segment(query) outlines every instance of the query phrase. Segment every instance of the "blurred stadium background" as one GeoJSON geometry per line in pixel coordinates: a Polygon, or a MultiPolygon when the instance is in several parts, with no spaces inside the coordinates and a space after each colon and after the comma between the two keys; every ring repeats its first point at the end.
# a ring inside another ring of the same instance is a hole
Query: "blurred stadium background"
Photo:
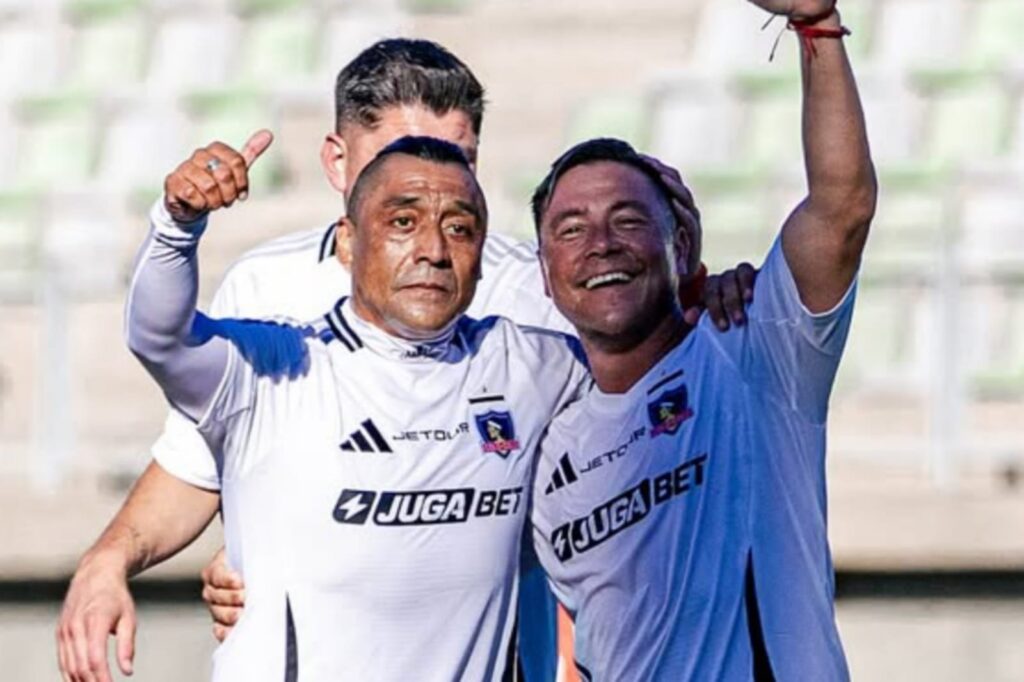
{"type": "MultiPolygon", "coordinates": [[[[51,634],[67,577],[145,465],[165,409],[159,392],[122,345],[120,317],[130,262],[164,175],[195,147],[217,138],[236,145],[259,126],[274,129],[278,139],[258,168],[251,201],[219,217],[203,248],[203,292],[209,298],[226,266],[249,246],[285,232],[327,223],[341,208],[320,174],[317,149],[332,120],[332,79],[343,64],[378,37],[413,35],[439,40],[470,64],[489,91],[479,172],[492,204],[493,229],[529,237],[527,197],[549,161],[570,143],[599,133],[624,137],[682,169],[704,213],[706,261],[713,270],[761,257],[786,212],[802,194],[798,61],[794,36],[784,34],[774,63],[767,58],[782,22],[760,31],[764,16],[741,0],[288,0],[0,0],[0,659],[4,680],[57,679],[51,634]]],[[[830,517],[840,592],[838,615],[855,678],[874,680],[1024,680],[1024,270],[1024,0],[840,0],[882,187],[878,215],[867,251],[855,326],[836,390],[830,430],[830,517]]],[[[215,528],[193,548],[136,584],[142,597],[137,679],[176,680],[204,678],[213,644],[194,580],[220,538],[215,528]]]]}

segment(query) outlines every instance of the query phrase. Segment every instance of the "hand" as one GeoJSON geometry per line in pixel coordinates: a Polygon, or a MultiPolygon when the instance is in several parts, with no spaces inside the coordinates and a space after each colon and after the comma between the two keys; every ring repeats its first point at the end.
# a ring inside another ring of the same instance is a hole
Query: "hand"
{"type": "Polygon", "coordinates": [[[749,0],[753,4],[773,14],[782,15],[797,21],[804,21],[823,18],[832,13],[836,4],[836,0],[749,0]]]}
{"type": "Polygon", "coordinates": [[[702,242],[702,230],[700,222],[700,213],[695,204],[692,193],[686,186],[677,170],[648,155],[641,154],[642,158],[658,172],[664,184],[671,194],[671,206],[677,222],[684,227],[689,238],[690,250],[687,262],[687,277],[693,277],[700,266],[702,242]]]}
{"type": "Polygon", "coordinates": [[[133,600],[128,589],[126,573],[115,566],[86,558],[75,573],[66,596],[56,632],[59,668],[65,682],[108,682],[112,680],[107,658],[107,636],[113,634],[116,638],[116,654],[121,673],[131,675],[133,671],[134,643],[136,628],[136,614],[133,600]]]}
{"type": "Polygon", "coordinates": [[[178,222],[193,222],[211,211],[231,206],[236,199],[244,200],[248,195],[249,185],[248,170],[254,162],[270,145],[274,137],[268,130],[261,130],[252,135],[243,147],[241,153],[220,142],[215,142],[196,151],[164,180],[165,205],[171,216],[178,222]]]}
{"type": "Polygon", "coordinates": [[[244,605],[244,585],[241,577],[228,566],[224,549],[222,547],[202,572],[203,587],[202,596],[214,621],[213,629],[214,637],[222,643],[241,616],[244,605]]]}
{"type": "MultiPolygon", "coordinates": [[[[727,331],[732,323],[742,327],[746,322],[745,306],[753,301],[754,285],[758,272],[750,263],[742,263],[737,266],[718,275],[712,275],[707,278],[704,290],[704,305],[712,321],[720,331],[727,331]]],[[[698,315],[693,315],[687,310],[687,323],[696,324],[698,315]]]]}

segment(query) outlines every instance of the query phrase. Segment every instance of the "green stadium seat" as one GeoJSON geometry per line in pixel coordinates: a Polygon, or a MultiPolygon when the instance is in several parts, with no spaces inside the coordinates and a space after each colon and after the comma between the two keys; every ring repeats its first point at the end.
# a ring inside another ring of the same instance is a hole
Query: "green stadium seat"
{"type": "Polygon", "coordinates": [[[655,87],[652,99],[651,148],[653,154],[678,168],[684,174],[703,167],[724,167],[733,161],[740,109],[735,99],[731,97],[724,82],[719,79],[682,76],[655,87]]]}
{"type": "Polygon", "coordinates": [[[1012,400],[1024,397],[1024,286],[1024,282],[1018,282],[1016,286],[1009,289],[999,305],[993,305],[988,323],[993,327],[982,363],[972,369],[968,382],[969,389],[974,398],[981,400],[1012,400]]]}
{"type": "Polygon", "coordinates": [[[785,70],[769,69],[740,73],[734,76],[733,84],[743,104],[742,141],[739,152],[741,164],[747,167],[784,169],[802,166],[803,160],[801,133],[801,91],[799,71],[795,68],[785,70]]]}
{"type": "Polygon", "coordinates": [[[87,96],[77,93],[69,93],[45,96],[24,98],[16,104],[16,117],[19,122],[18,169],[17,180],[28,187],[44,187],[86,181],[92,174],[95,166],[97,132],[95,102],[87,96]]]}
{"type": "Polygon", "coordinates": [[[703,260],[713,272],[733,267],[739,262],[746,261],[759,265],[763,260],[779,227],[778,219],[773,214],[773,201],[770,178],[755,172],[716,171],[701,170],[685,174],[685,179],[692,191],[701,216],[703,232],[703,260]]]}
{"type": "Polygon", "coordinates": [[[0,301],[11,302],[31,300],[36,282],[35,277],[39,265],[40,227],[39,217],[40,209],[39,197],[32,193],[5,193],[0,193],[0,262],[3,266],[0,270],[0,301]]]}
{"type": "MultiPolygon", "coordinates": [[[[237,61],[238,69],[237,80],[244,83],[253,83],[273,88],[279,86],[286,87],[311,75],[317,50],[317,18],[314,13],[291,7],[272,7],[273,11],[261,11],[246,18],[237,61]]],[[[278,0],[277,5],[295,5],[294,1],[278,0]]],[[[265,0],[260,4],[269,5],[269,0],[265,0]]]]}
{"type": "Polygon", "coordinates": [[[1010,149],[1012,102],[996,75],[985,71],[957,69],[953,70],[921,70],[912,75],[915,86],[927,98],[929,111],[921,157],[935,162],[954,164],[966,159],[984,159],[1006,155],[1010,149]]]}
{"type": "Polygon", "coordinates": [[[976,0],[972,4],[972,14],[969,31],[965,41],[964,59],[967,63],[981,67],[996,66],[1012,61],[1024,59],[1024,3],[1020,0],[976,0]]]}
{"type": "Polygon", "coordinates": [[[650,141],[650,111],[644,98],[639,95],[625,95],[594,98],[583,103],[570,118],[567,134],[567,145],[597,137],[614,137],[625,140],[639,149],[647,149],[650,141]]]}
{"type": "Polygon", "coordinates": [[[74,56],[70,65],[69,82],[82,87],[101,87],[109,89],[139,81],[143,74],[143,59],[145,51],[145,21],[140,0],[76,0],[65,7],[75,27],[73,43],[74,56]]]}

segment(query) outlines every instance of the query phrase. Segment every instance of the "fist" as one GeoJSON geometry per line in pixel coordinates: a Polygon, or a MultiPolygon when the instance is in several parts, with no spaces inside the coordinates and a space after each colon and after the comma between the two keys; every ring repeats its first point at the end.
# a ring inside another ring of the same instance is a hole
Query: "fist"
{"type": "Polygon", "coordinates": [[[836,0],[749,0],[753,4],[773,14],[782,15],[792,20],[803,21],[814,19],[823,18],[831,13],[835,8],[836,0]]]}
{"type": "Polygon", "coordinates": [[[165,205],[171,216],[178,222],[193,222],[211,211],[230,206],[237,200],[244,200],[249,194],[248,170],[255,161],[270,145],[274,137],[268,130],[260,130],[250,137],[240,152],[220,142],[215,142],[194,152],[191,157],[176,168],[165,180],[164,187],[165,205]]]}

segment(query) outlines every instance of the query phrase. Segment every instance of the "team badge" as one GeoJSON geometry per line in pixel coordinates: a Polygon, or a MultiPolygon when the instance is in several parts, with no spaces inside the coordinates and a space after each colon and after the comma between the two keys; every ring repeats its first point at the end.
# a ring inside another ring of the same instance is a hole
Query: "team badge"
{"type": "Polygon", "coordinates": [[[648,412],[652,428],[651,433],[652,438],[664,433],[673,435],[683,423],[692,417],[694,413],[688,404],[688,394],[685,384],[663,393],[648,405],[648,412]]]}
{"type": "Polygon", "coordinates": [[[486,453],[494,453],[504,458],[513,451],[520,448],[519,442],[516,438],[513,421],[509,412],[489,411],[475,417],[475,422],[482,439],[482,450],[486,453]]]}

